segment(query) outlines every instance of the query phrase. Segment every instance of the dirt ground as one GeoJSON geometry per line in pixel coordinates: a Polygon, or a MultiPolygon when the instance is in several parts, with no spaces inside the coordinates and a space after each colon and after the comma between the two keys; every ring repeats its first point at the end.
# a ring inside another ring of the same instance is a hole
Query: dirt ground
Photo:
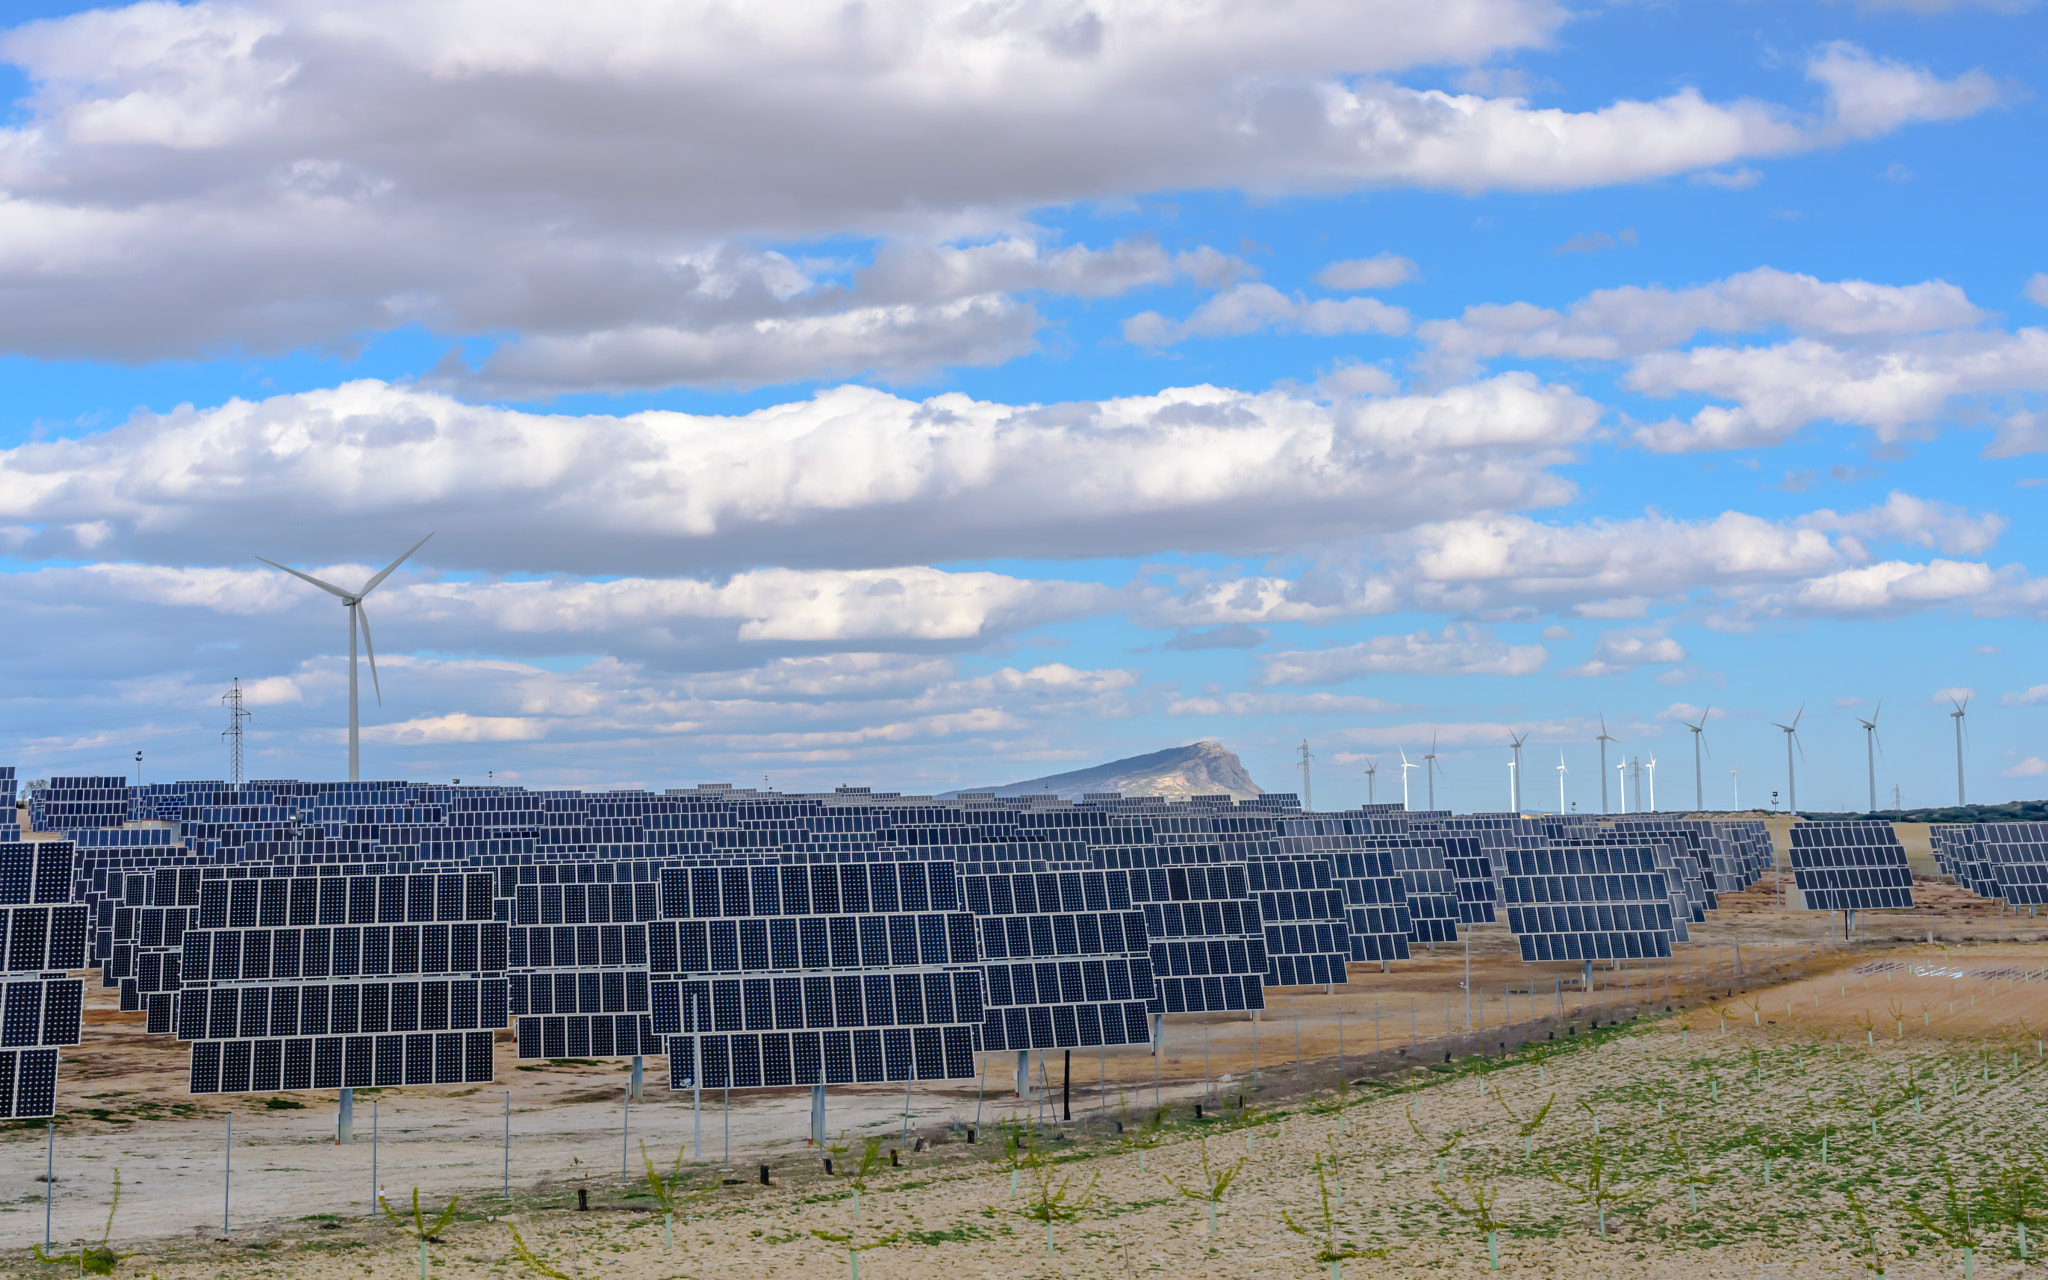
{"type": "MultiPolygon", "coordinates": [[[[2048,926],[1921,877],[1913,912],[1867,914],[1855,939],[1829,936],[1840,920],[1780,910],[1772,878],[1723,902],[1672,962],[1600,970],[1584,992],[1575,966],[1521,964],[1504,925],[1470,930],[1470,941],[1381,969],[1356,964],[1343,987],[1274,993],[1262,1018],[1171,1017],[1159,1059],[1143,1048],[1033,1056],[1034,1097],[1014,1095],[1014,1055],[987,1055],[984,1085],[915,1086],[909,1098],[894,1088],[833,1088],[828,1129],[883,1137],[904,1162],[875,1175],[859,1230],[906,1234],[861,1260],[863,1276],[1325,1275],[1312,1246],[1284,1226],[1317,1213],[1315,1158],[1347,1158],[1350,1234],[1392,1254],[1347,1262],[1354,1276],[1413,1269],[1482,1270],[1487,1260],[1436,1191],[1461,1188],[1454,1168],[1438,1183],[1408,1117],[1424,1112],[1423,1132],[1486,1131],[1479,1161],[1514,1155],[1504,1101],[1526,1118],[1549,1089],[1565,1089],[1557,1107],[1728,1063],[1731,1090],[1749,1047],[1824,1056],[1873,1072],[1995,1049],[2015,1065],[2040,1057],[2033,1030],[2048,1027],[2048,926]],[[1063,1252],[1045,1259],[1043,1225],[1012,1212],[1031,1200],[1029,1170],[1013,1199],[989,1129],[1008,1118],[1041,1120],[1073,1197],[1092,1184],[1094,1206],[1054,1228],[1063,1252]],[[1195,1176],[1202,1155],[1248,1159],[1210,1242],[1203,1209],[1160,1178],[1195,1176]],[[1158,1149],[1141,1153],[1115,1138],[1116,1120],[1148,1114],[1157,1099],[1174,1117],[1158,1149]],[[1310,1110],[1343,1080],[1356,1105],[1341,1113],[1310,1110]],[[1475,1052],[1495,1065],[1474,1079],[1475,1052]]],[[[184,1091],[185,1051],[93,992],[85,1044],[64,1056],[49,1219],[53,1242],[100,1238],[116,1166],[123,1192],[112,1235],[125,1273],[196,1277],[287,1270],[296,1276],[416,1274],[417,1250],[371,1212],[373,1187],[402,1202],[416,1185],[432,1207],[459,1193],[464,1213],[427,1252],[436,1275],[519,1274],[507,1213],[547,1267],[579,1277],[832,1275],[848,1257],[809,1232],[854,1227],[846,1178],[827,1178],[807,1141],[807,1090],[705,1095],[699,1114],[650,1059],[644,1100],[625,1110],[626,1064],[521,1065],[501,1042],[496,1087],[357,1090],[356,1146],[334,1144],[332,1095],[192,1099],[184,1091]],[[710,1186],[721,1162],[734,1168],[668,1251],[644,1179],[640,1143],[664,1166],[683,1150],[686,1178],[710,1186]]],[[[1693,1239],[1666,1201],[1603,1240],[1563,1221],[1555,1185],[1502,1174],[1503,1206],[1546,1225],[1506,1233],[1503,1267],[1524,1273],[1737,1276],[1857,1273],[1842,1238],[1786,1226],[1761,1236],[1693,1239]]],[[[44,1234],[47,1146],[40,1121],[1,1129],[0,1266],[38,1274],[24,1247],[44,1234]]],[[[1891,1275],[1947,1274],[1926,1244],[1891,1275]]],[[[2038,1106],[2013,1110],[2026,1143],[2038,1142],[2038,1106]]]]}

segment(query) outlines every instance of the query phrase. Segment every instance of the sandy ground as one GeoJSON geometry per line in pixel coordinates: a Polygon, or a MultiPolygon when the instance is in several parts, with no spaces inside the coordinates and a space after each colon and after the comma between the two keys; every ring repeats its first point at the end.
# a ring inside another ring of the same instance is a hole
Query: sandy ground
{"type": "MultiPolygon", "coordinates": [[[[1262,1019],[1170,1018],[1163,1057],[1133,1048],[1032,1059],[1046,1093],[1020,1101],[1012,1091],[1014,1056],[988,1055],[985,1086],[915,1087],[908,1125],[931,1149],[911,1150],[900,1089],[834,1088],[828,1129],[886,1136],[908,1166],[878,1175],[872,1218],[933,1239],[877,1251],[860,1268],[865,1276],[1085,1274],[1327,1274],[1276,1213],[1312,1211],[1311,1151],[1325,1149],[1333,1119],[1300,1112],[1304,1099],[1344,1081],[1408,1081],[1425,1099],[1457,1097],[1463,1077],[1440,1076],[1446,1056],[1581,1043],[1597,1023],[1681,1011],[1630,1044],[1672,1041],[1727,1054],[1750,1039],[1883,1056],[2013,1049],[2048,1024],[2048,926],[1923,879],[1915,912],[1867,915],[1857,939],[1830,938],[1827,918],[1778,911],[1772,878],[1728,897],[1672,963],[1601,970],[1585,992],[1573,966],[1522,965],[1503,925],[1471,930],[1469,1012],[1466,947],[1438,948],[1390,970],[1354,965],[1345,987],[1275,993],[1262,1019]],[[1185,1126],[1149,1157],[1150,1169],[1112,1137],[1116,1116],[1143,1114],[1157,1097],[1186,1126],[1196,1100],[1228,1105],[1242,1091],[1265,1111],[1295,1109],[1267,1150],[1256,1147],[1214,1247],[1197,1206],[1160,1181],[1160,1168],[1184,1170],[1201,1152],[1185,1126]],[[1074,1253],[1046,1263],[1041,1228],[1014,1216],[1005,1176],[988,1172],[994,1142],[965,1143],[965,1126],[1019,1115],[1059,1122],[1064,1083],[1075,1147],[1106,1206],[1070,1225],[1074,1253]]],[[[549,1256],[576,1275],[827,1275],[847,1262],[807,1233],[815,1225],[850,1225],[845,1179],[828,1180],[806,1140],[808,1091],[763,1091],[704,1097],[701,1116],[667,1087],[658,1059],[624,1132],[625,1064],[536,1068],[500,1044],[498,1087],[357,1091],[357,1146],[334,1145],[332,1095],[191,1099],[184,1094],[184,1049],[107,1006],[111,993],[94,992],[85,1044],[63,1061],[50,1234],[59,1242],[101,1234],[115,1166],[124,1184],[113,1240],[141,1257],[123,1268],[167,1277],[289,1268],[294,1275],[416,1273],[419,1259],[369,1214],[374,1185],[401,1199],[416,1185],[434,1206],[453,1193],[486,1217],[504,1214],[506,1104],[510,1100],[512,1208],[536,1239],[563,1235],[549,1256]],[[641,1141],[663,1164],[690,1145],[700,1129],[703,1181],[730,1151],[726,1204],[664,1251],[642,1178],[641,1141]],[[232,1174],[223,1233],[224,1155],[232,1115],[232,1174]],[[580,1187],[596,1212],[566,1212],[580,1187]],[[779,1185],[760,1188],[755,1171],[765,1161],[779,1185]]],[[[1672,1247],[1638,1239],[1630,1252],[1566,1229],[1515,1237],[1510,1270],[1689,1275],[1851,1274],[1860,1269],[1834,1243],[1780,1239],[1672,1247]]],[[[1367,1195],[1383,1214],[1371,1230],[1412,1265],[1466,1271],[1485,1260],[1444,1225],[1396,1221],[1416,1204],[1435,1204],[1426,1167],[1414,1171],[1405,1103],[1370,1090],[1345,1123],[1381,1136],[1355,1154],[1389,1184],[1367,1195]]],[[[45,1135],[39,1123],[0,1130],[0,1239],[19,1245],[43,1235],[45,1135]]],[[[438,1275],[518,1273],[505,1223],[464,1217],[429,1254],[438,1275]]],[[[1604,1070],[1571,1072],[1587,1090],[1646,1070],[1642,1059],[1608,1073],[1627,1044],[1581,1055],[1604,1070]]],[[[1512,1096],[1560,1077],[1522,1059],[1489,1077],[1512,1096]]],[[[1512,1186],[1502,1194],[1555,1210],[1557,1194],[1512,1186]]],[[[1351,1261],[1353,1273],[1391,1274],[1392,1259],[1351,1261]]],[[[1476,1095],[1467,1103],[1498,1128],[1502,1112],[1476,1095]]]]}

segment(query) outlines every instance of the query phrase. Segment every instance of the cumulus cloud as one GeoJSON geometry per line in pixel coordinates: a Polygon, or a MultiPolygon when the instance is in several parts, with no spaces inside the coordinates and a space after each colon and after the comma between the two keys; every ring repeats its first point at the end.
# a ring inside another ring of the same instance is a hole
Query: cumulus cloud
{"type": "Polygon", "coordinates": [[[1290,296],[1264,283],[1246,283],[1208,299],[1184,321],[1173,321],[1153,311],[1132,316],[1122,325],[1125,340],[1141,346],[1164,347],[1195,337],[1238,336],[1270,329],[1325,337],[1356,333],[1401,334],[1410,326],[1407,310],[1371,298],[1309,299],[1299,293],[1290,296]]]}
{"type": "Polygon", "coordinates": [[[1281,652],[1261,657],[1260,683],[1295,685],[1332,684],[1367,675],[1396,673],[1434,675],[1527,675],[1543,667],[1549,652],[1539,645],[1510,645],[1477,628],[1452,626],[1437,635],[1425,630],[1407,635],[1382,636],[1357,644],[1320,649],[1281,652]]]}
{"type": "Polygon", "coordinates": [[[2031,756],[2016,764],[2002,771],[2001,776],[2007,778],[2035,777],[2048,775],[2048,762],[2039,757],[2031,756]]]}
{"type": "Polygon", "coordinates": [[[1165,713],[1171,716],[1239,716],[1374,715],[1412,713],[1420,707],[1356,695],[1235,692],[1234,693],[1170,697],[1165,705],[1165,713]]]}
{"type": "Polygon", "coordinates": [[[1999,702],[2000,707],[2014,707],[2048,705],[2048,684],[2032,686],[2023,691],[2015,692],[2007,692],[2000,695],[1999,702]]]}
{"type": "Polygon", "coordinates": [[[2048,306],[2048,273],[2036,273],[2029,279],[2024,287],[2024,296],[2039,305],[2048,306]]]}
{"type": "Polygon", "coordinates": [[[1686,660],[1686,651],[1676,640],[1655,631],[1628,630],[1604,632],[1597,640],[1591,658],[1586,662],[1559,672],[1560,677],[1585,678],[1624,674],[1640,666],[1677,664],[1686,660]]]}
{"type": "Polygon", "coordinates": [[[1370,258],[1336,261],[1325,266],[1314,276],[1314,282],[1324,288],[1336,291],[1355,291],[1391,288],[1415,279],[1419,273],[1416,265],[1411,259],[1388,253],[1382,253],[1370,258]]]}
{"type": "Polygon", "coordinates": [[[1923,499],[1894,490],[1883,505],[1843,515],[1827,508],[1799,518],[1802,527],[1846,533],[1862,538],[1880,538],[1937,548],[1948,554],[1981,554],[1990,548],[2009,525],[2009,521],[1993,512],[1975,516],[1951,504],[1923,499]]]}
{"type": "Polygon", "coordinates": [[[256,554],[287,561],[331,558],[364,546],[364,528],[439,530],[424,556],[444,569],[615,574],[719,572],[759,565],[881,567],[974,557],[1141,554],[1160,549],[1262,552],[1313,540],[1401,527],[1437,513],[1555,504],[1573,492],[1548,469],[1598,423],[1593,403],[1520,373],[1432,393],[1323,404],[1278,391],[1253,395],[1204,385],[1139,397],[1048,406],[999,404],[950,393],[919,402],[852,385],[735,417],[651,411],[628,416],[535,414],[464,404],[444,395],[365,380],[328,390],[136,417],[109,432],[0,450],[0,523],[20,526],[14,556],[241,563],[256,554]]]}
{"type": "Polygon", "coordinates": [[[1944,77],[1836,44],[1815,52],[1805,69],[1820,102],[1807,113],[1750,101],[1715,103],[1693,90],[1584,111],[1532,108],[1519,98],[1408,89],[1394,78],[1409,68],[1470,64],[1549,41],[1568,14],[1551,0],[1374,0],[1366,5],[1154,7],[1075,0],[992,8],[962,0],[851,9],[831,0],[734,10],[700,2],[606,6],[602,11],[503,6],[482,17],[456,1],[342,6],[257,0],[236,6],[144,3],[26,23],[0,42],[33,89],[0,141],[0,349],[34,355],[135,360],[331,343],[411,324],[446,334],[519,333],[483,385],[609,388],[787,379],[806,340],[819,342],[822,369],[916,370],[932,363],[997,359],[1026,343],[1034,321],[1015,297],[897,302],[780,292],[785,264],[744,265],[728,292],[706,259],[746,260],[733,244],[872,236],[949,246],[959,235],[1011,228],[1032,208],[1169,190],[1331,191],[1404,184],[1467,191],[1572,189],[1722,168],[1984,110],[2000,92],[1981,72],[1944,77]],[[950,308],[980,336],[948,349],[937,332],[950,308]]]}

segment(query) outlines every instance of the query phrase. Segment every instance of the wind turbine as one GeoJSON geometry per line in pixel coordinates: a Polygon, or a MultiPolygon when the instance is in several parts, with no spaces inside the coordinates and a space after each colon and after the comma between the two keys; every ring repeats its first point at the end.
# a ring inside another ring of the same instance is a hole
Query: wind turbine
{"type": "Polygon", "coordinates": [[[1618,742],[1618,740],[1608,734],[1604,721],[1604,711],[1600,715],[1601,732],[1596,740],[1599,744],[1600,756],[1600,772],[1602,795],[1602,814],[1609,813],[1607,785],[1605,779],[1606,758],[1605,751],[1607,742],[1618,742]]]}
{"type": "Polygon", "coordinates": [[[1568,771],[1561,750],[1559,763],[1556,767],[1558,773],[1559,789],[1559,815],[1564,814],[1566,810],[1565,799],[1565,782],[1568,771]]]}
{"type": "Polygon", "coordinates": [[[430,533],[366,582],[359,590],[351,592],[305,573],[260,557],[258,561],[268,564],[340,598],[349,614],[348,756],[350,781],[360,781],[358,672],[356,658],[358,626],[361,630],[363,645],[367,653],[378,704],[381,708],[381,687],[376,670],[370,630],[362,603],[365,597],[381,583],[434,535],[430,533]]]}
{"type": "Polygon", "coordinates": [[[1881,711],[1881,698],[1873,711],[1872,717],[1867,721],[1858,717],[1857,722],[1866,730],[1866,749],[1868,769],[1870,812],[1877,813],[1874,767],[1875,754],[1881,749],[1876,730],[1876,722],[1881,711]]]}
{"type": "Polygon", "coordinates": [[[1965,733],[1965,721],[1969,697],[1967,693],[1959,704],[1951,695],[1952,705],[1956,708],[1949,716],[1955,721],[1956,737],[1958,790],[1958,806],[1965,804],[1964,791],[1964,775],[1963,748],[1965,733]]]}
{"type": "Polygon", "coordinates": [[[1431,752],[1422,757],[1425,767],[1429,806],[1431,811],[1435,810],[1433,792],[1434,772],[1441,767],[1436,763],[1439,757],[1436,751],[1437,735],[1433,730],[1431,752]]]}
{"type": "Polygon", "coordinates": [[[1699,722],[1695,724],[1681,721],[1694,734],[1696,787],[1696,808],[1700,811],[1704,811],[1703,791],[1703,778],[1701,768],[1701,755],[1704,726],[1711,712],[1710,704],[1702,713],[1699,722]]]}
{"type": "Polygon", "coordinates": [[[1733,791],[1734,809],[1740,811],[1739,796],[1739,768],[1731,768],[1731,784],[1733,791]]]}
{"type": "Polygon", "coordinates": [[[1364,771],[1368,781],[1369,797],[1369,804],[1376,803],[1375,794],[1375,777],[1377,769],[1376,759],[1367,756],[1368,766],[1364,771]]]}
{"type": "MultiPolygon", "coordinates": [[[[1793,757],[1793,749],[1796,742],[1796,726],[1803,713],[1803,704],[1789,725],[1773,722],[1773,727],[1779,728],[1787,734],[1788,790],[1788,813],[1796,814],[1796,780],[1793,757]]],[[[1799,745],[1799,753],[1803,759],[1803,745],[1799,745]]]]}
{"type": "Polygon", "coordinates": [[[1512,776],[1514,783],[1512,794],[1513,811],[1519,814],[1522,810],[1519,793],[1521,757],[1521,748],[1528,735],[1528,730],[1516,737],[1511,730],[1511,748],[1513,752],[1515,767],[1512,776]]]}
{"type": "MultiPolygon", "coordinates": [[[[1623,804],[1623,813],[1628,812],[1627,805],[1626,770],[1628,764],[1624,761],[1615,765],[1618,774],[1617,787],[1621,795],[1623,804]]],[[[1603,773],[1603,793],[1604,791],[1604,771],[1603,773]]]]}
{"type": "Polygon", "coordinates": [[[1404,749],[1400,749],[1402,763],[1401,768],[1403,795],[1403,811],[1409,810],[1409,797],[1407,771],[1422,766],[1407,761],[1404,749]]]}
{"type": "Polygon", "coordinates": [[[1512,760],[1506,764],[1510,772],[1510,812],[1519,814],[1520,810],[1519,803],[1518,772],[1516,763],[1512,760]]]}
{"type": "Polygon", "coordinates": [[[1657,811],[1654,788],[1654,770],[1657,762],[1653,752],[1646,766],[1648,777],[1650,794],[1649,811],[1653,813],[1657,811]]]}

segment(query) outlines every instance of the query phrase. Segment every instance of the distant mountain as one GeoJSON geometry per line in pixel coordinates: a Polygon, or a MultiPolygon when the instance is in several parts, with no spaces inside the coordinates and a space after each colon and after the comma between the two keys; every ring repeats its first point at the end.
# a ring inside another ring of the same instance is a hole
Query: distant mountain
{"type": "MultiPolygon", "coordinates": [[[[1197,795],[1228,795],[1237,800],[1265,794],[1248,773],[1237,756],[1218,742],[1205,741],[1123,759],[1084,769],[993,787],[966,788],[962,791],[993,791],[998,798],[1050,793],[1070,801],[1079,801],[1085,793],[1119,792],[1123,794],[1184,798],[1197,795]]],[[[962,792],[952,792],[942,799],[956,797],[962,792]]]]}

